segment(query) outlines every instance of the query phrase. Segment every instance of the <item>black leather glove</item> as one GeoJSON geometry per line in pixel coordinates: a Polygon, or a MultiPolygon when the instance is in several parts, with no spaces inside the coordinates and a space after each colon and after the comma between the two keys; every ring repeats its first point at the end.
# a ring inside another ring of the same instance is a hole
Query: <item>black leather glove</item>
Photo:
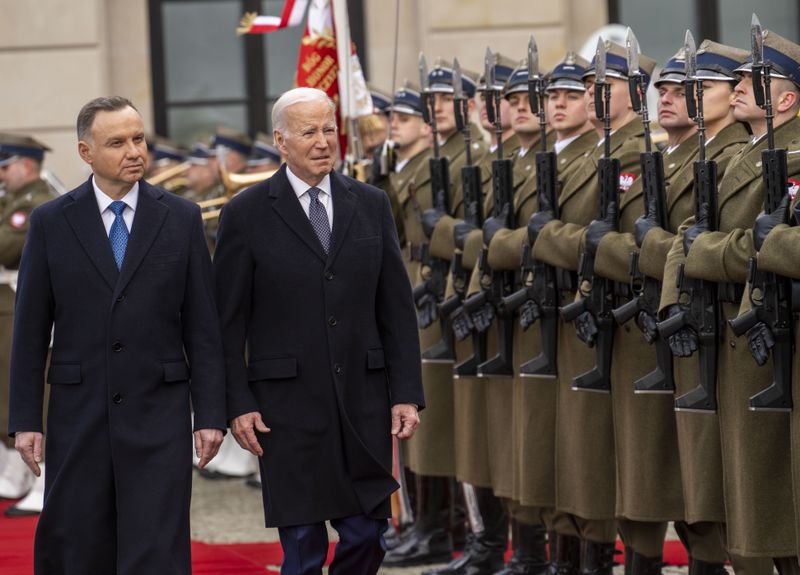
{"type": "Polygon", "coordinates": [[[643,215],[636,219],[634,226],[634,235],[637,246],[641,248],[647,233],[652,229],[659,226],[656,218],[654,201],[648,204],[647,212],[643,215]]]}
{"type": "Polygon", "coordinates": [[[789,203],[788,195],[783,197],[778,207],[772,213],[768,214],[762,212],[756,219],[753,229],[753,238],[756,251],[760,251],[764,241],[769,233],[778,225],[787,222],[789,203]]]}
{"type": "Polygon", "coordinates": [[[485,221],[483,225],[483,239],[484,245],[489,246],[492,239],[498,230],[507,227],[506,225],[508,218],[510,207],[508,203],[503,205],[503,206],[499,214],[493,216],[485,221]]]}
{"type": "Polygon", "coordinates": [[[460,219],[455,225],[453,229],[453,237],[455,246],[459,249],[463,251],[466,240],[469,235],[472,231],[477,229],[477,227],[471,223],[460,219]]]}
{"type": "Polygon", "coordinates": [[[646,341],[650,344],[654,343],[658,337],[657,324],[655,317],[649,313],[640,310],[635,319],[636,323],[643,335],[646,341]]]}
{"type": "Polygon", "coordinates": [[[591,313],[584,311],[575,319],[574,323],[577,337],[589,347],[594,347],[596,340],[596,336],[598,332],[597,325],[595,320],[591,313]]]}
{"type": "Polygon", "coordinates": [[[424,211],[422,215],[422,228],[427,238],[431,238],[436,225],[445,214],[443,211],[435,208],[431,208],[424,211]]]}
{"type": "MultiPolygon", "coordinates": [[[[690,357],[698,348],[698,339],[696,333],[688,327],[683,327],[675,333],[668,337],[667,341],[672,353],[676,357],[690,357]]],[[[680,305],[672,305],[667,310],[667,317],[672,317],[682,312],[680,305]]]]}
{"type": "Polygon", "coordinates": [[[489,327],[494,317],[494,307],[489,303],[484,303],[479,309],[472,313],[470,318],[473,324],[475,330],[479,333],[484,333],[489,327]]]}
{"type": "Polygon", "coordinates": [[[596,254],[600,242],[605,235],[615,230],[615,223],[617,207],[615,202],[610,202],[607,208],[605,217],[603,219],[593,220],[587,228],[586,235],[586,250],[592,255],[596,254]]]}
{"type": "Polygon", "coordinates": [[[690,248],[697,237],[701,234],[709,230],[708,223],[708,211],[709,207],[707,203],[703,203],[699,209],[695,224],[687,229],[684,233],[683,238],[684,255],[688,255],[690,248]]]}
{"type": "Polygon", "coordinates": [[[423,329],[427,328],[435,322],[438,318],[438,308],[436,298],[431,294],[426,292],[416,303],[417,311],[418,325],[423,329]]]}
{"type": "Polygon", "coordinates": [[[545,226],[548,223],[554,219],[553,211],[547,210],[537,212],[533,213],[529,219],[527,226],[528,230],[528,236],[530,245],[533,246],[537,236],[545,226]]]}
{"type": "Polygon", "coordinates": [[[774,337],[771,331],[764,322],[758,322],[746,332],[749,350],[751,355],[759,366],[764,366],[769,357],[769,351],[774,346],[775,342],[774,337]]]}
{"type": "Polygon", "coordinates": [[[520,325],[523,330],[527,330],[533,323],[541,317],[541,310],[534,300],[527,300],[520,308],[520,325]]]}
{"type": "Polygon", "coordinates": [[[452,317],[452,327],[456,341],[462,341],[468,337],[474,328],[470,315],[466,313],[463,307],[459,307],[454,313],[452,317]]]}

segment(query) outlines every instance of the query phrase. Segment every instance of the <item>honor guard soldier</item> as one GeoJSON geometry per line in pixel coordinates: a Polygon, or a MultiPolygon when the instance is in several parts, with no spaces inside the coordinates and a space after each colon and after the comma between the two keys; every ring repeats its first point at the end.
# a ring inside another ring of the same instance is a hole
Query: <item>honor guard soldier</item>
{"type": "MultiPolygon", "coordinates": [[[[398,198],[403,211],[409,259],[407,270],[417,293],[422,292],[422,301],[418,301],[421,348],[423,352],[443,340],[436,305],[439,297],[443,297],[448,265],[446,260],[433,261],[427,244],[436,221],[444,215],[459,216],[463,213],[460,185],[461,168],[466,161],[463,140],[457,129],[453,101],[453,65],[439,58],[429,73],[422,57],[421,72],[423,116],[432,128],[434,139],[434,155],[421,165],[408,186],[408,200],[400,193],[398,198]],[[427,274],[434,267],[442,289],[438,296],[428,293],[420,270],[427,274]],[[434,206],[434,198],[439,212],[426,224],[422,214],[434,206]]],[[[451,527],[459,527],[452,519],[455,466],[454,461],[453,412],[453,358],[443,362],[422,360],[422,376],[428,405],[425,424],[405,446],[405,464],[416,474],[417,502],[414,525],[402,544],[387,553],[383,563],[387,566],[407,566],[446,561],[452,557],[453,545],[451,527]]],[[[477,75],[463,70],[461,88],[470,99],[475,95],[477,75]]],[[[477,126],[470,125],[470,131],[474,138],[471,152],[478,157],[485,149],[477,126]]]]}
{"type": "Polygon", "coordinates": [[[369,92],[373,105],[373,113],[370,115],[359,117],[358,122],[359,129],[363,151],[369,160],[373,160],[376,153],[381,147],[389,135],[390,128],[389,123],[389,111],[392,104],[392,96],[380,90],[373,86],[368,85],[369,92]]]}
{"type": "Polygon", "coordinates": [[[251,155],[253,146],[252,141],[248,136],[225,127],[220,127],[215,134],[212,143],[212,148],[217,149],[221,148],[224,156],[224,167],[228,172],[235,173],[243,173],[246,168],[248,159],[251,155]]]}
{"type": "Polygon", "coordinates": [[[183,197],[195,201],[200,201],[219,197],[224,192],[219,181],[219,173],[216,155],[216,151],[199,142],[193,145],[187,159],[190,165],[186,173],[187,183],[187,190],[183,197]]]}
{"type": "MultiPolygon", "coordinates": [[[[608,393],[590,393],[578,391],[576,379],[595,370],[598,355],[586,343],[602,348],[609,343],[596,341],[590,330],[595,321],[587,311],[579,315],[575,323],[563,320],[559,324],[557,372],[559,377],[556,424],[556,509],[561,512],[554,526],[558,536],[580,536],[580,568],[585,573],[611,573],[616,533],[614,522],[616,486],[615,449],[611,398],[608,393]]],[[[533,257],[567,271],[573,288],[578,289],[577,274],[580,260],[594,256],[601,234],[590,234],[588,226],[598,215],[599,195],[602,190],[611,195],[623,194],[640,173],[640,153],[644,146],[642,124],[633,109],[628,91],[628,67],[625,49],[617,44],[600,41],[596,55],[584,76],[589,118],[602,140],[581,162],[559,193],[559,218],[550,210],[539,211],[529,219],[529,233],[534,240],[533,257]],[[610,178],[601,188],[598,171],[611,158],[619,161],[619,179],[610,178]],[[584,247],[594,250],[587,256],[580,258],[584,247]],[[602,101],[595,97],[595,90],[604,91],[602,101]]],[[[644,56],[638,56],[645,90],[655,62],[644,56]]],[[[575,292],[566,292],[561,287],[561,308],[575,299],[575,292]]],[[[587,273],[582,273],[579,296],[589,295],[587,273]]]]}
{"type": "Polygon", "coordinates": [[[271,138],[262,133],[258,133],[254,142],[251,155],[247,162],[246,173],[254,173],[274,171],[280,167],[281,161],[281,157],[280,153],[274,145],[271,138]]]}
{"type": "MultiPolygon", "coordinates": [[[[57,196],[40,174],[45,153],[50,151],[49,147],[31,137],[0,132],[0,185],[0,224],[0,325],[0,422],[0,429],[8,431],[9,371],[15,303],[16,275],[29,225],[30,212],[37,206],[57,196]]],[[[43,495],[43,473],[34,484],[34,476],[5,440],[0,446],[0,499],[18,499],[30,493],[31,497],[23,499],[24,505],[17,504],[6,511],[6,515],[18,515],[36,513],[41,509],[41,499],[43,495]]]]}
{"type": "MultiPolygon", "coordinates": [[[[727,558],[721,526],[724,521],[719,423],[717,415],[678,411],[675,415],[684,504],[683,521],[675,521],[674,526],[689,555],[690,571],[699,575],[720,573],[727,558]]],[[[737,80],[734,71],[747,57],[746,51],[704,40],[696,52],[697,68],[696,79],[704,82],[703,103],[705,135],[704,158],[716,163],[717,179],[722,178],[732,156],[742,147],[749,137],[744,124],[735,120],[730,103],[737,80]]],[[[639,270],[648,281],[662,282],[662,294],[672,294],[678,261],[668,261],[667,257],[679,227],[694,212],[694,171],[698,153],[695,145],[694,154],[665,181],[665,213],[660,219],[655,209],[637,219],[634,234],[639,250],[639,270]]],[[[696,355],[691,358],[675,358],[671,365],[676,398],[698,386],[699,368],[696,355]]],[[[664,172],[675,171],[673,152],[664,157],[664,172]]],[[[682,244],[673,257],[683,259],[682,244]]],[[[650,319],[638,317],[637,323],[644,324],[650,319]]],[[[632,191],[641,185],[636,181],[632,191]]]]}
{"type": "Polygon", "coordinates": [[[179,146],[176,142],[159,136],[157,136],[153,145],[152,161],[149,164],[147,177],[152,178],[177,165],[187,160],[187,151],[179,146]]]}
{"type": "MultiPolygon", "coordinates": [[[[709,386],[699,387],[676,400],[680,409],[683,401],[704,398],[695,408],[704,411],[717,411],[720,425],[722,471],[727,549],[734,569],[770,574],[772,566],[765,558],[771,557],[781,572],[797,571],[797,540],[794,514],[786,512],[794,506],[792,476],[790,415],[783,409],[764,411],[750,399],[773,382],[773,371],[770,366],[759,367],[751,357],[744,340],[737,340],[728,323],[721,323],[716,376],[709,386]]],[[[748,124],[753,134],[751,141],[733,158],[719,183],[716,208],[701,207],[695,217],[687,221],[688,228],[676,238],[673,250],[683,247],[686,256],[683,271],[684,279],[716,283],[720,321],[730,320],[738,315],[748,277],[748,262],[760,245],[754,242],[753,225],[764,205],[765,189],[762,152],[778,149],[793,151],[800,147],[799,93],[800,47],[771,31],[762,32],[756,20],[753,27],[751,45],[764,51],[737,70],[743,77],[734,90],[733,111],[735,118],[748,124]],[[760,84],[757,97],[752,73],[758,66],[756,79],[771,80],[760,84]],[[766,103],[767,113],[758,105],[766,103]]],[[[789,176],[786,183],[776,183],[781,198],[800,176],[800,156],[789,153],[787,169],[781,177],[789,176]]],[[[689,341],[689,349],[702,347],[703,340],[689,341]]],[[[673,315],[674,308],[667,308],[667,315],[673,315]]],[[[678,296],[673,290],[672,303],[678,296]]]]}

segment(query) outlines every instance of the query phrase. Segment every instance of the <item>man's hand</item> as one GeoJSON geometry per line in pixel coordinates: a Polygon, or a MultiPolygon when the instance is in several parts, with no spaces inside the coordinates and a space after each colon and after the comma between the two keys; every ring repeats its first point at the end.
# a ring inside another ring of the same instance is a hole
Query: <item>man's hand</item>
{"type": "Polygon", "coordinates": [[[657,326],[657,322],[655,317],[649,313],[644,311],[640,311],[635,318],[636,323],[643,335],[647,343],[651,344],[655,342],[658,336],[657,326]]]}
{"type": "Polygon", "coordinates": [[[198,468],[203,469],[216,455],[220,447],[223,440],[223,432],[218,429],[201,429],[194,432],[194,439],[196,455],[199,459],[198,468]]]}
{"type": "Polygon", "coordinates": [[[527,226],[528,230],[529,244],[533,246],[538,235],[545,226],[548,223],[554,219],[554,213],[550,210],[544,210],[533,213],[530,217],[527,226]]]}
{"type": "MultiPolygon", "coordinates": [[[[687,327],[683,327],[676,332],[668,337],[667,341],[672,353],[676,357],[690,357],[698,348],[699,344],[697,334],[691,329],[687,327]]],[[[675,304],[667,307],[667,318],[672,317],[682,312],[680,305],[675,304]]]]}
{"type": "Polygon", "coordinates": [[[445,214],[443,211],[435,208],[429,208],[422,213],[422,227],[426,237],[429,239],[431,238],[434,230],[439,221],[445,214]]]}
{"type": "Polygon", "coordinates": [[[41,471],[39,464],[42,460],[42,456],[43,434],[39,432],[19,432],[15,434],[15,447],[26,464],[37,477],[41,476],[41,471]]]}
{"type": "Polygon", "coordinates": [[[508,217],[510,211],[510,207],[508,203],[505,203],[502,208],[499,214],[487,219],[483,225],[483,241],[485,246],[489,246],[494,235],[501,229],[505,228],[508,217]]]}
{"type": "Polygon", "coordinates": [[[398,439],[410,439],[413,435],[420,422],[417,407],[412,404],[397,404],[391,407],[392,425],[391,434],[397,436],[398,439]]]}
{"type": "Polygon", "coordinates": [[[762,212],[756,219],[753,230],[753,238],[756,251],[760,251],[764,241],[769,233],[778,225],[787,222],[789,205],[789,196],[785,195],[777,208],[772,213],[768,214],[762,212]]]}
{"type": "Polygon", "coordinates": [[[607,234],[615,230],[615,222],[617,214],[616,202],[609,202],[604,219],[593,220],[587,228],[586,235],[586,251],[593,255],[596,254],[600,242],[607,234]]]}
{"type": "Polygon", "coordinates": [[[263,423],[260,412],[249,412],[232,419],[230,425],[231,431],[238,444],[244,449],[259,457],[263,456],[263,450],[258,441],[255,432],[267,433],[272,431],[263,423]]]}
{"type": "Polygon", "coordinates": [[[634,226],[634,235],[637,246],[641,248],[647,233],[652,229],[659,226],[656,218],[655,207],[655,202],[649,202],[647,208],[647,213],[636,219],[634,226]]]}
{"type": "Polygon", "coordinates": [[[596,322],[593,316],[588,311],[584,311],[575,319],[574,324],[577,337],[589,347],[594,347],[598,330],[596,322]]]}
{"type": "Polygon", "coordinates": [[[765,365],[769,357],[769,350],[773,348],[775,343],[774,337],[771,331],[764,322],[758,322],[746,332],[747,341],[751,355],[759,366],[765,365]]]}
{"type": "Polygon", "coordinates": [[[463,251],[466,240],[469,235],[472,231],[477,229],[477,227],[471,223],[462,220],[458,220],[453,229],[453,237],[455,246],[459,249],[463,251]]]}
{"type": "Polygon", "coordinates": [[[696,238],[701,234],[709,230],[708,214],[709,208],[708,203],[703,203],[699,208],[695,224],[684,231],[683,239],[684,255],[688,255],[691,247],[696,238]]]}

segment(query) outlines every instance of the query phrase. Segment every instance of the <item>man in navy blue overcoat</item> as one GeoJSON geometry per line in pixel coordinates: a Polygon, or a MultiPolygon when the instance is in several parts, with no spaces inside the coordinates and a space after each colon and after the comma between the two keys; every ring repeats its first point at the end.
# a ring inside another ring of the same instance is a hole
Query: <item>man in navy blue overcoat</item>
{"type": "Polygon", "coordinates": [[[331,171],[337,155],[337,133],[333,103],[319,89],[299,88],[285,93],[273,107],[274,138],[286,162],[272,178],[237,195],[222,211],[214,264],[227,372],[227,406],[232,432],[240,444],[260,457],[266,525],[279,527],[284,552],[283,575],[320,574],[328,547],[324,521],[329,519],[341,538],[329,573],[350,575],[375,574],[384,556],[382,537],[390,512],[390,494],[398,487],[391,474],[392,435],[409,438],[419,422],[417,410],[423,406],[418,335],[410,285],[402,261],[389,200],[383,191],[331,171]]]}
{"type": "Polygon", "coordinates": [[[83,185],[33,211],[19,273],[11,368],[10,431],[24,460],[38,475],[42,451],[42,405],[45,379],[50,386],[45,499],[35,538],[35,574],[40,575],[188,575],[191,571],[189,540],[189,507],[191,487],[192,406],[194,410],[194,445],[203,466],[216,454],[225,426],[224,367],[217,314],[213,296],[213,277],[198,206],[142,181],[146,150],[141,117],[128,100],[116,97],[91,100],[78,115],[79,154],[92,167],[93,174],[83,185]],[[44,374],[52,328],[52,361],[44,374]]]}

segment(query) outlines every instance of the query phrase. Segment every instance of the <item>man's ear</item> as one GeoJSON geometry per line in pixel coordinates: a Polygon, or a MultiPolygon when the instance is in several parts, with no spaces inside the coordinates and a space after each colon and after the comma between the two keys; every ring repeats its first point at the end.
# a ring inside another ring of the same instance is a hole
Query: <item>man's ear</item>
{"type": "Polygon", "coordinates": [[[88,164],[92,165],[92,155],[91,148],[87,142],[82,140],[78,142],[78,151],[81,158],[88,164]]]}
{"type": "Polygon", "coordinates": [[[285,157],[287,151],[286,150],[285,137],[280,131],[276,129],[277,130],[273,130],[273,140],[276,146],[281,153],[282,157],[285,157]]]}

